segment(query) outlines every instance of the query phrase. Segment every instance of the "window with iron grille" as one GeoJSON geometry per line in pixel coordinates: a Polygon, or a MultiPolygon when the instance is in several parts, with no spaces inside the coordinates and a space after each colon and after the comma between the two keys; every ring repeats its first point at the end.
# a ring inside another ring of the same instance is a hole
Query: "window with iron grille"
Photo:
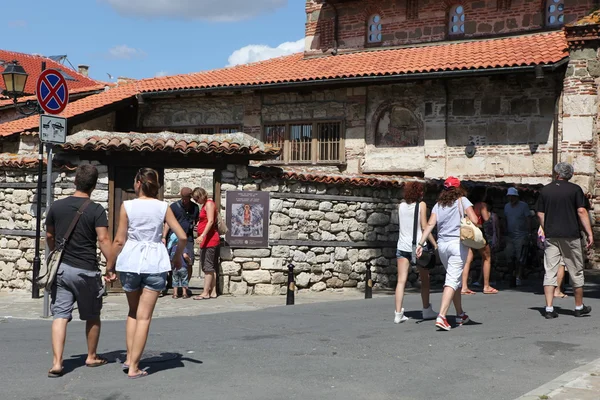
{"type": "Polygon", "coordinates": [[[464,34],[465,30],[465,16],[464,7],[461,5],[455,5],[450,9],[449,16],[449,35],[459,35],[464,34]]]}
{"type": "Polygon", "coordinates": [[[281,156],[276,160],[286,163],[311,164],[328,163],[342,163],[345,161],[344,142],[342,131],[342,124],[338,121],[331,121],[327,122],[300,122],[266,125],[263,128],[263,136],[265,144],[281,148],[281,156]]]}
{"type": "Polygon", "coordinates": [[[546,26],[552,27],[555,26],[560,26],[564,24],[564,7],[565,0],[546,0],[546,26]]]}
{"type": "Polygon", "coordinates": [[[367,26],[367,39],[368,43],[380,43],[382,40],[382,28],[381,19],[380,15],[377,14],[370,16],[367,26]]]}
{"type": "Polygon", "coordinates": [[[200,126],[188,126],[166,127],[152,127],[144,128],[144,132],[149,133],[156,133],[166,131],[176,133],[210,134],[223,133],[236,133],[242,131],[242,127],[238,125],[204,125],[200,126]]]}

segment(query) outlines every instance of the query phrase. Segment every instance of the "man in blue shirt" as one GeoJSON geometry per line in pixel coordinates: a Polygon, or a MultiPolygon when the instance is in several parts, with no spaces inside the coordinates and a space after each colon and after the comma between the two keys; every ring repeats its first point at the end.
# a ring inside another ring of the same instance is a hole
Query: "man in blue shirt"
{"type": "Polygon", "coordinates": [[[506,224],[506,247],[505,252],[507,261],[508,261],[511,274],[510,287],[521,286],[523,264],[526,262],[527,253],[531,230],[531,226],[530,222],[531,212],[527,203],[519,200],[519,194],[516,188],[508,188],[507,194],[509,201],[504,208],[504,212],[506,224]]]}

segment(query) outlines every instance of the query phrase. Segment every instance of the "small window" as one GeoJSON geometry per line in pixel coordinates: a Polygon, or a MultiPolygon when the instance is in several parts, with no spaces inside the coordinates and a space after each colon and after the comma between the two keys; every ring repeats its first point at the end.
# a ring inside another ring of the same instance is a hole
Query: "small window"
{"type": "Polygon", "coordinates": [[[342,130],[342,126],[340,122],[331,122],[305,123],[296,123],[269,125],[263,127],[264,143],[282,149],[281,156],[276,160],[286,163],[316,164],[321,163],[337,163],[344,162],[344,154],[342,130]]]}
{"type": "Polygon", "coordinates": [[[380,15],[376,14],[369,18],[368,25],[368,30],[367,35],[368,43],[378,43],[382,41],[382,28],[381,19],[380,15]]]}
{"type": "Polygon", "coordinates": [[[449,34],[454,35],[464,34],[465,30],[464,23],[465,25],[465,18],[464,7],[461,5],[456,5],[451,8],[449,15],[449,34]]]}
{"type": "Polygon", "coordinates": [[[546,9],[546,26],[559,26],[564,24],[564,0],[547,0],[546,9]]]}

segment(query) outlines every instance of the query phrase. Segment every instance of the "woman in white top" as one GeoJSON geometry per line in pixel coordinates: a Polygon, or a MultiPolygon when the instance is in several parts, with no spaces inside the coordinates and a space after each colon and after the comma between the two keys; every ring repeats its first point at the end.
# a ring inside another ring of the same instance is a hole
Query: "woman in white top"
{"type": "Polygon", "coordinates": [[[158,172],[149,168],[141,168],[135,177],[134,186],[137,199],[124,202],[120,210],[119,224],[113,245],[113,254],[107,265],[107,280],[112,281],[116,280],[115,269],[120,273],[120,279],[128,300],[129,310],[126,325],[127,358],[122,368],[128,371],[128,377],[134,379],[146,376],[147,372],[139,369],[139,364],[147,339],[153,311],[160,292],[166,287],[167,272],[172,268],[170,259],[165,246],[162,243],[162,232],[165,221],[177,236],[179,240],[174,260],[174,267],[178,269],[182,267],[181,262],[187,241],[187,237],[167,203],[158,200],[159,182],[158,172]]]}
{"type": "MultiPolygon", "coordinates": [[[[457,315],[456,321],[459,326],[470,321],[469,318],[462,308],[460,287],[462,275],[469,249],[460,242],[460,221],[465,214],[476,225],[478,220],[471,203],[465,196],[465,191],[461,188],[459,179],[450,176],[444,183],[444,189],[440,195],[436,204],[432,210],[427,226],[423,233],[425,237],[429,235],[437,224],[438,231],[438,246],[440,259],[446,270],[446,277],[439,314],[436,320],[436,327],[447,331],[451,329],[446,317],[450,304],[453,300],[457,315]]],[[[424,241],[421,237],[417,251],[417,256],[421,257],[424,241]]]]}
{"type": "MultiPolygon", "coordinates": [[[[398,206],[399,224],[399,237],[397,247],[397,282],[395,294],[395,323],[401,323],[408,319],[404,314],[404,308],[402,308],[403,297],[413,251],[413,243],[415,215],[415,209],[418,205],[417,225],[415,243],[417,243],[421,240],[422,232],[426,227],[427,221],[427,208],[425,203],[421,201],[424,194],[424,185],[419,182],[408,182],[404,187],[404,201],[398,206]]],[[[429,293],[430,289],[429,280],[429,270],[419,266],[419,273],[421,281],[421,294],[423,302],[423,319],[431,319],[436,317],[437,315],[432,309],[429,299],[429,293]]],[[[434,249],[437,249],[437,245],[431,233],[428,238],[434,249]]]]}

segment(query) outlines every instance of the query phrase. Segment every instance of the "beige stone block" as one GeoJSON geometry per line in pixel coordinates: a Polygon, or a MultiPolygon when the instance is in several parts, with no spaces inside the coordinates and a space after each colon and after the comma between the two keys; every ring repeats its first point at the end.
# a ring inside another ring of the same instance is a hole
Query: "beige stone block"
{"type": "Polygon", "coordinates": [[[445,159],[439,159],[437,160],[431,160],[427,162],[426,167],[424,173],[426,178],[441,178],[445,177],[446,169],[446,164],[445,159]]]}
{"type": "Polygon", "coordinates": [[[253,294],[256,295],[263,295],[268,296],[279,295],[281,286],[280,285],[264,284],[259,284],[255,285],[253,294]]]}
{"type": "Polygon", "coordinates": [[[593,174],[595,171],[595,162],[594,157],[581,155],[576,155],[578,156],[573,157],[572,162],[573,167],[576,174],[586,173],[587,174],[593,174]]]}
{"type": "Polygon", "coordinates": [[[405,172],[424,171],[426,162],[425,159],[425,147],[397,148],[392,148],[378,149],[373,146],[369,146],[365,159],[363,167],[364,172],[405,172]]]}
{"type": "Polygon", "coordinates": [[[536,174],[549,174],[553,171],[552,160],[552,154],[535,154],[531,157],[533,158],[534,172],[536,174]]]}
{"type": "Polygon", "coordinates": [[[534,172],[534,162],[532,156],[515,155],[507,156],[508,169],[510,174],[525,174],[534,172]]]}
{"type": "Polygon", "coordinates": [[[491,175],[501,175],[509,173],[509,161],[508,156],[495,156],[486,158],[486,164],[485,173],[491,175]]]}
{"type": "Polygon", "coordinates": [[[446,173],[448,176],[467,177],[470,175],[477,175],[481,174],[486,171],[486,158],[482,157],[474,157],[470,159],[466,157],[461,156],[459,157],[449,157],[446,166],[446,173]]]}
{"type": "Polygon", "coordinates": [[[593,123],[594,125],[593,117],[589,116],[585,117],[567,117],[563,118],[563,140],[571,142],[588,141],[593,139],[593,123]]]}
{"type": "Polygon", "coordinates": [[[563,97],[563,113],[573,116],[584,116],[595,115],[598,104],[597,103],[597,96],[593,95],[565,94],[563,97]]]}
{"type": "Polygon", "coordinates": [[[360,173],[360,167],[362,163],[362,158],[351,158],[353,159],[348,159],[346,160],[347,164],[346,169],[346,173],[351,174],[356,174],[360,173]]]}
{"type": "Polygon", "coordinates": [[[576,184],[580,186],[584,192],[585,193],[591,192],[593,189],[593,178],[589,176],[581,175],[579,175],[576,173],[571,180],[571,182],[576,184]]]}
{"type": "Polygon", "coordinates": [[[263,270],[255,270],[253,271],[242,271],[242,277],[248,284],[269,283],[271,282],[271,275],[269,271],[263,270]]]}
{"type": "Polygon", "coordinates": [[[284,263],[284,259],[280,258],[265,258],[261,260],[261,269],[266,270],[283,271],[287,271],[287,267],[284,263]]]}
{"type": "Polygon", "coordinates": [[[0,252],[0,260],[10,262],[15,262],[21,258],[23,253],[21,250],[15,249],[5,249],[0,252]]]}
{"type": "Polygon", "coordinates": [[[228,276],[222,276],[220,277],[221,281],[221,289],[223,294],[230,294],[230,277],[228,276]]]}
{"type": "Polygon", "coordinates": [[[29,196],[29,192],[26,190],[14,190],[12,198],[13,203],[19,204],[23,204],[28,202],[29,196]]]}
{"type": "Polygon", "coordinates": [[[222,261],[221,264],[222,275],[238,275],[241,269],[241,267],[239,263],[228,261],[222,261]]]}
{"type": "Polygon", "coordinates": [[[229,286],[229,290],[230,294],[235,295],[246,295],[248,290],[248,286],[246,282],[244,281],[239,282],[235,282],[231,281],[229,286]]]}

